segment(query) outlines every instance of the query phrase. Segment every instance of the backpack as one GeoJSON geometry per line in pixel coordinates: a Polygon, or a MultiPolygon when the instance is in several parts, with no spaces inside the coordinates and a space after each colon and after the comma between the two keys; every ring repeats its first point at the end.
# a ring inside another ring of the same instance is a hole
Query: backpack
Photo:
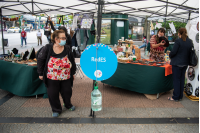
{"type": "Polygon", "coordinates": [[[40,52],[44,46],[42,47],[37,51],[36,55],[36,59],[38,59],[38,56],[40,52]]]}
{"type": "MultiPolygon", "coordinates": [[[[37,52],[36,55],[36,59],[38,59],[38,56],[40,52],[44,47],[45,46],[41,47],[37,52]]],[[[47,43],[48,49],[51,48],[50,47],[47,43]]],[[[48,52],[49,50],[46,51],[48,52]]]]}

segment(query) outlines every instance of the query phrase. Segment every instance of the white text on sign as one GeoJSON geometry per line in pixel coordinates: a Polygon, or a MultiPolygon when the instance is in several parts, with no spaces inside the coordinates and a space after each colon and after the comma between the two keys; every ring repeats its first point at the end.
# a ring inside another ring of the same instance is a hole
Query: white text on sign
{"type": "Polygon", "coordinates": [[[97,62],[95,61],[100,62],[106,62],[106,58],[104,57],[94,58],[96,57],[91,57],[91,61],[97,62]]]}

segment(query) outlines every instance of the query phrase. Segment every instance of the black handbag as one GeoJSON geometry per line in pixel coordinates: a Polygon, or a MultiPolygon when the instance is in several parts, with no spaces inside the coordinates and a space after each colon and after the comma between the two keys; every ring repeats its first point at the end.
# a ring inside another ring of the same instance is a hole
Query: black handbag
{"type": "Polygon", "coordinates": [[[195,51],[194,46],[192,46],[192,48],[190,52],[190,58],[189,65],[195,67],[196,66],[198,62],[198,58],[195,51]]]}
{"type": "Polygon", "coordinates": [[[74,58],[80,58],[81,56],[81,52],[78,46],[78,49],[73,49],[73,52],[74,58]]]}

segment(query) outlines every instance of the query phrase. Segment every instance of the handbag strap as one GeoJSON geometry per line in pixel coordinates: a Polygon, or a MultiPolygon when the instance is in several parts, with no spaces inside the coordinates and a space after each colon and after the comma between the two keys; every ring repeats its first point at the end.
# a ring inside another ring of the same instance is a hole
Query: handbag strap
{"type": "Polygon", "coordinates": [[[194,45],[192,40],[190,38],[191,44],[192,42],[192,46],[191,50],[194,50],[194,45]]]}

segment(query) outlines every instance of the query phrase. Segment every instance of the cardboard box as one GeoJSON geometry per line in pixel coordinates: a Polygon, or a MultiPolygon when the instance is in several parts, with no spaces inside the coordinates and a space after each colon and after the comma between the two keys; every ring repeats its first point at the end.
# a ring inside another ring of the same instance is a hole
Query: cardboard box
{"type": "Polygon", "coordinates": [[[141,53],[139,48],[135,48],[135,56],[138,58],[136,59],[141,59],[141,53]]]}

